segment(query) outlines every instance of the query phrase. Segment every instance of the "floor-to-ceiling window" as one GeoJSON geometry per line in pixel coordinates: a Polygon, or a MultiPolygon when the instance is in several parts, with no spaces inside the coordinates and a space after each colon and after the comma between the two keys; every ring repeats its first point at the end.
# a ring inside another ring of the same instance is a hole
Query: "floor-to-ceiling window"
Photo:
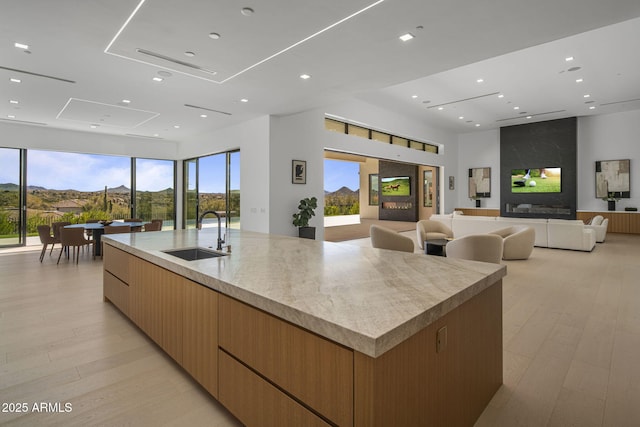
{"type": "Polygon", "coordinates": [[[108,219],[115,220],[129,218],[131,214],[131,158],[126,157],[36,150],[29,150],[27,166],[27,201],[28,215],[27,234],[35,233],[37,225],[61,220],[77,223],[85,222],[90,219],[108,219]]]}
{"type": "MultiPolygon", "coordinates": [[[[213,211],[224,213],[223,226],[228,227],[240,228],[240,151],[233,151],[186,160],[184,164],[184,194],[185,228],[195,228],[198,217],[207,211],[213,211]]],[[[203,221],[203,227],[217,226],[217,219],[212,215],[203,221]]]]}
{"type": "Polygon", "coordinates": [[[135,203],[133,213],[133,217],[142,219],[145,223],[154,219],[159,219],[163,220],[163,230],[174,229],[175,215],[175,162],[168,160],[160,160],[135,158],[134,162],[135,203]]]}
{"type": "Polygon", "coordinates": [[[149,221],[153,219],[163,219],[163,229],[173,229],[175,225],[175,161],[146,159],[116,156],[7,148],[0,148],[0,246],[9,246],[39,243],[37,226],[58,221],[81,223],[91,219],[105,219],[116,220],[134,217],[149,221]]]}
{"type": "Polygon", "coordinates": [[[0,148],[0,247],[22,245],[25,237],[23,224],[25,220],[25,212],[22,208],[24,205],[24,186],[23,182],[24,178],[23,165],[24,150],[9,148],[0,148]]]}

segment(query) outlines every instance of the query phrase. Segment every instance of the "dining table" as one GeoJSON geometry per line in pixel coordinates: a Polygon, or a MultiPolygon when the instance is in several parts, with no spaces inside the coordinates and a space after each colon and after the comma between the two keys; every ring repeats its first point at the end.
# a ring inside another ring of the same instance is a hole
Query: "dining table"
{"type": "Polygon", "coordinates": [[[142,222],[125,222],[116,221],[109,223],[102,223],[98,222],[94,223],[87,223],[73,224],[65,226],[64,228],[84,228],[84,230],[91,230],[94,242],[94,256],[102,256],[101,247],[101,237],[104,233],[104,228],[106,225],[111,226],[125,226],[130,225],[132,229],[135,227],[142,227],[144,223],[142,222]]]}

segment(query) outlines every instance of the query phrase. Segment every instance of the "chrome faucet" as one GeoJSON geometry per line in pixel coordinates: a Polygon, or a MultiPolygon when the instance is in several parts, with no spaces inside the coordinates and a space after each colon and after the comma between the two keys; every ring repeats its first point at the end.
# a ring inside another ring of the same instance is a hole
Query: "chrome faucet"
{"type": "Polygon", "coordinates": [[[209,214],[213,214],[217,217],[218,223],[218,230],[217,247],[216,249],[220,251],[222,250],[222,244],[225,242],[223,238],[222,240],[221,233],[221,215],[216,211],[211,210],[203,212],[197,222],[197,229],[200,230],[202,229],[202,222],[205,216],[209,214]]]}

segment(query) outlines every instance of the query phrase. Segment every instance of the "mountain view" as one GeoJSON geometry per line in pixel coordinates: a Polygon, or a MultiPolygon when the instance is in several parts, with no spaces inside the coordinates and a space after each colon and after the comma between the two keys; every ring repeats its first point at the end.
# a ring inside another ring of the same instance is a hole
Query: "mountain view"
{"type": "Polygon", "coordinates": [[[337,190],[332,192],[325,191],[325,201],[324,214],[325,216],[346,215],[352,215],[359,214],[359,190],[352,190],[345,185],[337,190]]]}

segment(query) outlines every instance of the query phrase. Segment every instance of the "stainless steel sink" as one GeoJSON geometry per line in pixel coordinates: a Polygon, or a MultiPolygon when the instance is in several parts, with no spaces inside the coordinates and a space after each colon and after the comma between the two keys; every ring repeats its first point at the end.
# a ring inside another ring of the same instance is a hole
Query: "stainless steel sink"
{"type": "Polygon", "coordinates": [[[167,250],[163,252],[169,255],[175,256],[184,260],[189,261],[199,260],[203,259],[226,256],[227,254],[218,252],[211,250],[198,247],[193,248],[187,248],[167,250]]]}

